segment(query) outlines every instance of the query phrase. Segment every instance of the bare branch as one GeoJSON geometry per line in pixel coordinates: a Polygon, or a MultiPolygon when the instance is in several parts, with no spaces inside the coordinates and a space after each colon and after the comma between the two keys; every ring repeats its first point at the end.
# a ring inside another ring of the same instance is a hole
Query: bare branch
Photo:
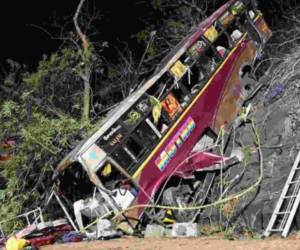
{"type": "Polygon", "coordinates": [[[40,30],[50,37],[53,41],[54,40],[69,41],[74,44],[75,47],[77,47],[77,49],[80,49],[78,44],[73,38],[72,40],[72,36],[65,36],[62,34],[63,32],[62,30],[61,35],[57,36],[55,36],[52,34],[47,30],[41,26],[34,24],[29,24],[29,26],[31,26],[40,30]]]}
{"type": "Polygon", "coordinates": [[[137,68],[137,72],[139,72],[139,70],[144,61],[146,55],[148,51],[154,40],[155,34],[156,36],[156,31],[152,31],[150,35],[150,38],[148,42],[145,50],[142,56],[138,66],[137,68]]]}
{"type": "Polygon", "coordinates": [[[74,23],[77,33],[79,36],[82,42],[82,47],[85,49],[89,48],[88,47],[88,40],[86,36],[82,31],[78,23],[78,17],[81,11],[83,5],[86,0],[80,0],[80,2],[78,6],[73,19],[74,23]]]}
{"type": "Polygon", "coordinates": [[[202,17],[206,17],[206,15],[204,11],[195,4],[190,2],[186,0],[181,0],[181,2],[190,7],[194,9],[201,14],[202,17]]]}

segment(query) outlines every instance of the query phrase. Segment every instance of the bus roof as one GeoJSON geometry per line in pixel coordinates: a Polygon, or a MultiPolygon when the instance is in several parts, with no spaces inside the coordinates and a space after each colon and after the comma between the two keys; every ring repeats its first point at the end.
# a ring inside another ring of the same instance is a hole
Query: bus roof
{"type": "Polygon", "coordinates": [[[57,171],[62,171],[64,170],[75,161],[78,161],[78,157],[86,151],[93,144],[125,113],[157,80],[166,72],[203,33],[206,29],[212,25],[233,3],[238,0],[231,0],[224,4],[210,16],[193,29],[191,31],[159,64],[154,74],[138,89],[126,98],[115,108],[109,112],[106,116],[99,124],[99,128],[96,132],[86,139],[82,141],[59,163],[57,167],[57,171]]]}

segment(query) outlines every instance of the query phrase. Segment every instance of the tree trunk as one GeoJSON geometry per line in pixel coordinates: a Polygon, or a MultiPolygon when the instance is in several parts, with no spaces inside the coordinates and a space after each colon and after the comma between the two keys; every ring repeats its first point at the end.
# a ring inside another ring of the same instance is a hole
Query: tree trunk
{"type": "Polygon", "coordinates": [[[78,36],[79,36],[82,43],[82,50],[83,63],[85,64],[81,74],[80,75],[83,81],[84,85],[83,100],[83,104],[81,120],[82,126],[86,126],[89,122],[90,104],[90,75],[91,73],[90,69],[89,58],[85,58],[86,56],[86,52],[89,48],[89,44],[88,40],[86,36],[82,31],[78,23],[78,17],[79,15],[83,5],[86,0],[80,0],[76,11],[73,19],[74,23],[78,36]]]}
{"type": "Polygon", "coordinates": [[[84,84],[83,101],[82,115],[81,120],[81,124],[84,126],[88,124],[89,122],[90,104],[90,70],[86,68],[84,76],[83,74],[82,77],[84,84]]]}

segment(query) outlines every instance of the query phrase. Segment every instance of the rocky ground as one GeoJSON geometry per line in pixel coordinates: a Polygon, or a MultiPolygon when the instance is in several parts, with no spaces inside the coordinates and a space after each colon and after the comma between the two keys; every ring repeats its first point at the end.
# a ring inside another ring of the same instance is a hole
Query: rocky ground
{"type": "MultiPolygon", "coordinates": [[[[208,221],[216,223],[221,220],[229,228],[236,232],[242,231],[240,229],[257,233],[262,233],[267,225],[297,154],[300,149],[300,83],[299,79],[300,67],[298,63],[300,50],[296,49],[294,53],[286,55],[274,63],[259,81],[259,83],[262,87],[255,97],[248,102],[252,104],[252,111],[249,116],[255,123],[260,136],[262,153],[263,169],[263,173],[260,173],[260,160],[258,153],[251,153],[255,147],[255,136],[251,122],[247,123],[233,131],[229,144],[232,149],[232,146],[242,148],[246,156],[244,163],[234,166],[227,171],[223,176],[224,189],[228,188],[228,194],[234,195],[252,185],[261,177],[262,177],[259,187],[220,208],[208,209],[204,214],[208,221]]],[[[295,218],[294,228],[298,229],[300,225],[298,220],[295,218]]],[[[218,193],[219,185],[215,186],[215,196],[220,194],[218,193]]]]}

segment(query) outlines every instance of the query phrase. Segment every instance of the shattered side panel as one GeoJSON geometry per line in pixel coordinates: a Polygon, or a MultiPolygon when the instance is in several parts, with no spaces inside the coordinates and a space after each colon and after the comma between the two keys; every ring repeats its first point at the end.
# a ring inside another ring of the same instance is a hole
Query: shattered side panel
{"type": "MultiPolygon", "coordinates": [[[[240,68],[243,62],[250,62],[255,53],[255,47],[252,45],[248,48],[243,40],[241,40],[220,67],[214,74],[211,79],[200,93],[195,98],[189,106],[182,114],[172,128],[168,132],[162,140],[134,175],[134,177],[139,184],[141,188],[136,201],[136,205],[146,204],[154,197],[157,191],[167,178],[172,175],[184,165],[183,162],[188,156],[196,142],[200,139],[201,136],[208,127],[220,127],[220,124],[226,119],[230,123],[235,116],[240,106],[236,107],[236,102],[240,102],[241,87],[241,83],[238,77],[240,68]],[[230,111],[224,115],[220,113],[225,111],[220,109],[221,103],[231,107],[230,111]],[[213,119],[217,117],[219,118],[216,126],[213,119]],[[227,100],[221,102],[224,93],[227,100]],[[228,78],[229,82],[224,83],[224,78],[228,78]],[[237,80],[238,88],[234,88],[237,80]],[[230,98],[235,97],[231,104],[230,98]]],[[[138,217],[143,213],[143,207],[138,210],[138,217]]]]}
{"type": "Polygon", "coordinates": [[[220,74],[219,77],[223,78],[226,83],[224,86],[222,97],[218,105],[218,109],[215,115],[214,122],[213,126],[211,127],[216,134],[217,134],[222,126],[226,126],[223,128],[226,130],[237,115],[240,109],[245,97],[243,91],[243,84],[240,75],[241,70],[247,65],[251,65],[255,57],[256,51],[256,46],[253,41],[249,40],[246,37],[240,46],[239,56],[235,62],[234,61],[233,67],[231,72],[227,72],[223,75],[220,74]]]}

